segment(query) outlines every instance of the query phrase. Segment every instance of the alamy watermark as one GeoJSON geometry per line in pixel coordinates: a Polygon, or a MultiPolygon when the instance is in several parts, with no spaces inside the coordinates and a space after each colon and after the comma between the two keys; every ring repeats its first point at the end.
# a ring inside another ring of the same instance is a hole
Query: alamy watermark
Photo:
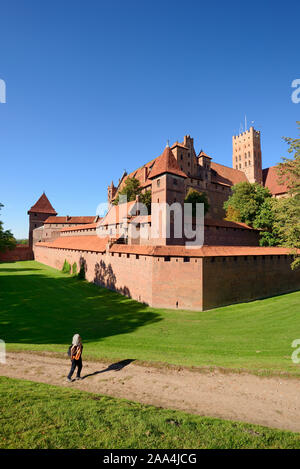
{"type": "Polygon", "coordinates": [[[0,339],[0,364],[6,364],[6,345],[4,341],[0,339]]]}
{"type": "Polygon", "coordinates": [[[0,103],[6,103],[6,84],[4,80],[2,79],[0,79],[0,103]]]}
{"type": "Polygon", "coordinates": [[[296,104],[300,103],[300,79],[294,79],[292,82],[291,87],[296,89],[292,92],[291,97],[292,102],[296,104]]]}
{"type": "Polygon", "coordinates": [[[155,203],[151,202],[151,223],[150,221],[147,206],[138,200],[132,203],[127,201],[126,195],[120,195],[118,206],[113,205],[109,207],[106,203],[99,204],[96,213],[100,216],[104,217],[104,223],[100,223],[95,231],[99,237],[107,236],[133,240],[141,239],[145,241],[152,239],[179,239],[184,240],[185,247],[194,248],[198,248],[203,246],[204,242],[204,203],[197,203],[194,209],[191,203],[185,203],[173,202],[171,205],[165,202],[155,203]],[[105,212],[108,208],[108,219],[105,218],[105,212]]]}
{"type": "Polygon", "coordinates": [[[292,354],[291,358],[293,362],[293,363],[298,364],[300,363],[300,339],[296,339],[292,342],[291,347],[296,349],[294,351],[292,354]]]}

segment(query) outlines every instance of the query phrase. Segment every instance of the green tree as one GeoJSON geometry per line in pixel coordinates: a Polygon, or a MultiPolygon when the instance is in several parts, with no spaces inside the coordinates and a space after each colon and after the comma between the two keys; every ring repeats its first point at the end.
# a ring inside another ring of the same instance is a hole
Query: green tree
{"type": "Polygon", "coordinates": [[[185,203],[191,203],[192,205],[192,215],[196,217],[196,207],[198,203],[200,203],[204,204],[204,214],[208,213],[209,208],[209,204],[207,196],[208,195],[204,192],[200,192],[194,189],[190,188],[184,200],[185,203]]]}
{"type": "Polygon", "coordinates": [[[65,259],[62,269],[62,272],[68,274],[70,274],[71,270],[71,266],[69,262],[65,259]]]}
{"type": "Polygon", "coordinates": [[[276,232],[273,228],[275,217],[273,206],[272,196],[268,188],[256,183],[243,182],[233,186],[232,190],[232,194],[224,204],[224,207],[226,211],[226,219],[232,221],[243,222],[256,229],[260,229],[260,245],[265,246],[273,246],[278,245],[279,241],[276,232]]]}
{"type": "Polygon", "coordinates": [[[141,189],[139,180],[133,177],[134,178],[127,178],[125,182],[124,186],[118,193],[118,194],[113,203],[114,205],[118,205],[120,202],[120,196],[123,195],[127,197],[127,202],[135,200],[136,196],[140,194],[141,193],[141,189]]]}
{"type": "Polygon", "coordinates": [[[75,261],[72,266],[72,274],[75,275],[77,274],[77,265],[75,261]]]}
{"type": "Polygon", "coordinates": [[[141,193],[140,196],[140,202],[142,202],[147,208],[149,216],[151,213],[151,208],[152,194],[150,190],[148,190],[144,193],[141,193]]]}
{"type": "MultiPolygon", "coordinates": [[[[16,241],[14,237],[11,232],[11,231],[3,229],[3,222],[0,221],[0,252],[3,252],[7,250],[11,250],[15,248],[16,244],[16,241]]],[[[3,206],[4,205],[0,203],[0,211],[3,206]]]]}
{"type": "MultiPolygon", "coordinates": [[[[232,187],[232,194],[224,204],[224,207],[226,211],[226,219],[232,221],[238,221],[243,222],[251,226],[254,226],[256,218],[260,213],[262,206],[267,199],[271,199],[271,194],[268,188],[266,188],[256,183],[243,182],[237,184],[232,187]],[[234,220],[231,218],[234,213],[234,220]]],[[[266,206],[264,206],[265,210],[266,206]]]]}
{"type": "MultiPolygon", "coordinates": [[[[294,269],[300,268],[300,256],[298,252],[300,248],[300,138],[295,138],[283,137],[289,146],[288,151],[292,156],[291,158],[283,157],[283,161],[279,166],[280,179],[286,183],[288,187],[290,197],[286,198],[277,199],[274,205],[275,215],[275,219],[274,228],[277,232],[280,240],[281,245],[289,247],[294,255],[294,260],[291,266],[294,269]]],[[[297,121],[298,129],[300,135],[300,121],[297,121]]]]}
{"type": "MultiPolygon", "coordinates": [[[[295,139],[288,137],[282,137],[287,143],[289,147],[287,152],[293,156],[291,158],[283,157],[283,162],[279,164],[279,180],[286,183],[288,187],[290,195],[294,196],[296,195],[300,195],[300,138],[295,138],[295,139]]],[[[298,129],[300,136],[300,121],[297,121],[298,129]]]]}

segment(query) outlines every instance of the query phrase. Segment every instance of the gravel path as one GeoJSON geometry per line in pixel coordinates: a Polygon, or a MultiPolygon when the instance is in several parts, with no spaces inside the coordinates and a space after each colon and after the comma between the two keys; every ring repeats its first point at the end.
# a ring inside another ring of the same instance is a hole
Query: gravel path
{"type": "Polygon", "coordinates": [[[110,365],[106,363],[90,361],[83,361],[82,380],[69,383],[66,380],[70,365],[68,358],[57,358],[49,353],[42,354],[28,353],[15,353],[9,352],[7,356],[7,361],[6,365],[0,364],[0,375],[73,388],[131,400],[160,407],[182,410],[190,413],[257,424],[282,429],[300,432],[300,380],[275,377],[260,377],[246,373],[238,374],[231,373],[190,371],[186,369],[175,369],[139,365],[129,360],[110,365]]]}

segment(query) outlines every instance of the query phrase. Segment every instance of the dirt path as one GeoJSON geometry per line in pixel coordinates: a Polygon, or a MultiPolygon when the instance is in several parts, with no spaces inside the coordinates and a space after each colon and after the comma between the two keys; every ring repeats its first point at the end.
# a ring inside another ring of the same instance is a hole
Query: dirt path
{"type": "Polygon", "coordinates": [[[224,374],[216,371],[207,373],[192,371],[185,369],[178,370],[165,368],[146,367],[125,361],[118,364],[109,365],[99,362],[85,362],[82,374],[83,380],[66,383],[66,376],[69,370],[70,363],[68,359],[54,357],[50,354],[41,355],[32,353],[7,353],[7,365],[0,364],[0,375],[9,377],[20,378],[103,394],[127,399],[170,409],[177,409],[205,416],[210,416],[263,425],[271,427],[296,431],[300,431],[300,380],[290,379],[260,377],[248,374],[224,374]]]}

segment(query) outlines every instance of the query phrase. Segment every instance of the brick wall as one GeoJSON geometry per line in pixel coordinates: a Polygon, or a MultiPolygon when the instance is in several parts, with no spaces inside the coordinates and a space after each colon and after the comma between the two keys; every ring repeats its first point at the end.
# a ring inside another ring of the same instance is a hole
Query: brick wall
{"type": "Polygon", "coordinates": [[[246,229],[234,228],[218,226],[205,226],[204,237],[204,244],[214,246],[221,245],[230,246],[228,245],[237,246],[259,246],[259,231],[246,229]]]}
{"type": "Polygon", "coordinates": [[[48,248],[35,245],[35,260],[61,270],[65,259],[71,264],[76,262],[79,270],[80,261],[86,265],[86,276],[87,280],[117,291],[138,301],[143,302],[155,307],[176,308],[201,311],[228,304],[261,298],[299,289],[300,285],[300,271],[292,271],[290,267],[291,257],[284,255],[264,256],[260,255],[254,256],[183,257],[150,255],[141,255],[130,253],[107,252],[101,253],[83,252],[65,249],[48,248]]]}
{"type": "Polygon", "coordinates": [[[31,249],[28,245],[17,245],[15,249],[13,250],[0,253],[0,262],[1,262],[24,261],[33,259],[33,253],[31,249]]]}
{"type": "Polygon", "coordinates": [[[206,310],[219,306],[262,298],[300,289],[300,270],[296,271],[292,271],[290,265],[293,257],[286,255],[276,255],[260,256],[241,256],[209,257],[204,259],[203,264],[203,308],[206,310]]]}

